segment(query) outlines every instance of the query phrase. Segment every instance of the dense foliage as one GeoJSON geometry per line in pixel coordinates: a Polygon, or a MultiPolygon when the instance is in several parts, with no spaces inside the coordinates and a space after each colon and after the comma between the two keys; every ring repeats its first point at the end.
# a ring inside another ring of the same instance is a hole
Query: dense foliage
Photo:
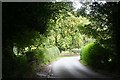
{"type": "Polygon", "coordinates": [[[52,39],[47,36],[47,35],[49,31],[48,28],[49,26],[48,21],[51,19],[57,18],[57,15],[60,14],[60,11],[64,12],[70,9],[71,10],[69,6],[70,6],[71,3],[59,3],[55,4],[50,2],[51,3],[3,3],[3,48],[3,54],[2,58],[3,64],[3,77],[17,77],[20,75],[21,75],[20,77],[24,77],[23,75],[28,73],[32,74],[32,69],[34,72],[35,65],[36,63],[41,65],[42,64],[46,64],[56,58],[56,54],[57,56],[59,53],[59,49],[55,46],[57,45],[53,45],[53,42],[48,43],[50,42],[48,41],[52,39]],[[66,7],[68,6],[69,8],[66,7]],[[56,18],[55,17],[56,15],[56,18]],[[55,47],[52,47],[53,46],[55,47]]]}
{"type": "MultiPolygon", "coordinates": [[[[24,77],[25,75],[29,73],[34,72],[36,65],[41,67],[42,64],[47,64],[52,61],[63,51],[69,50],[75,52],[77,52],[72,48],[78,48],[76,49],[82,48],[81,55],[81,59],[83,60],[90,65],[104,65],[109,64],[109,59],[111,59],[111,62],[118,67],[119,59],[120,55],[118,51],[119,44],[116,43],[120,43],[115,40],[119,38],[118,32],[119,32],[118,26],[119,14],[118,16],[119,3],[104,3],[106,4],[98,3],[93,3],[88,7],[89,3],[84,3],[84,6],[76,12],[73,11],[73,8],[72,3],[61,2],[55,3],[49,2],[45,2],[47,3],[3,3],[3,18],[2,16],[3,22],[3,53],[2,57],[3,65],[3,77],[17,77],[20,75],[24,77]],[[91,43],[86,46],[85,45],[90,42],[94,41],[95,39],[96,41],[95,43],[91,43]],[[86,9],[89,9],[87,8],[91,9],[89,13],[86,13],[86,9]],[[98,60],[96,59],[101,58],[98,60]],[[117,7],[118,9],[115,8],[117,7]]],[[[32,75],[27,75],[30,76],[32,75]]]]}
{"type": "MultiPolygon", "coordinates": [[[[81,29],[81,33],[85,34],[89,36],[91,36],[95,38],[97,43],[101,46],[107,50],[109,50],[106,53],[102,52],[101,55],[104,53],[103,57],[104,56],[108,55],[106,56],[109,57],[111,60],[111,66],[106,67],[109,69],[110,72],[111,69],[108,68],[112,68],[110,67],[114,68],[112,69],[113,71],[117,71],[117,69],[119,73],[119,69],[118,69],[119,65],[118,64],[120,63],[119,58],[120,58],[119,49],[119,38],[118,40],[119,34],[118,34],[120,30],[118,27],[119,26],[118,21],[120,20],[119,13],[119,1],[118,3],[116,2],[112,3],[110,2],[102,3],[94,2],[92,3],[84,3],[85,6],[81,9],[83,10],[78,10],[78,14],[83,13],[85,13],[80,15],[88,17],[91,22],[88,26],[87,24],[86,27],[80,27],[81,29]],[[86,13],[86,12],[89,7],[89,13],[86,13]],[[110,57],[111,55],[112,57],[112,58],[110,57]],[[113,66],[114,65],[116,66],[113,66]]],[[[88,48],[87,49],[91,49],[92,47],[92,46],[88,48]]],[[[85,50],[86,50],[85,53],[88,53],[86,49],[85,50]]],[[[89,56],[91,54],[85,54],[89,56]]],[[[97,61],[93,61],[94,64],[97,61]]],[[[99,65],[99,61],[97,64],[99,65]]],[[[97,51],[97,50],[98,49],[94,50],[97,51]]],[[[87,57],[88,59],[90,58],[88,57],[87,57]]],[[[106,65],[108,64],[106,63],[105,63],[106,65]]],[[[84,47],[83,50],[84,51],[84,47]]],[[[89,64],[89,61],[88,62],[89,64]]]]}
{"type": "Polygon", "coordinates": [[[61,14],[60,17],[59,16],[56,22],[54,19],[50,19],[49,24],[47,24],[51,27],[48,27],[53,29],[49,29],[50,31],[48,36],[51,38],[50,42],[54,42],[54,45],[58,46],[60,50],[65,50],[69,48],[69,49],[71,48],[75,48],[73,47],[78,48],[82,46],[83,46],[83,45],[85,41],[84,39],[83,41],[83,39],[85,37],[87,38],[84,34],[84,37],[83,36],[83,35],[80,34],[79,29],[79,25],[83,25],[81,26],[88,25],[90,23],[89,20],[85,19],[87,18],[81,16],[79,17],[74,16],[72,13],[68,12],[65,14],[61,14]]]}
{"type": "Polygon", "coordinates": [[[106,49],[101,46],[101,45],[96,42],[92,42],[90,43],[84,47],[82,48],[80,56],[81,54],[81,57],[80,57],[82,61],[86,64],[88,64],[88,65],[98,69],[104,69],[109,68],[106,66],[110,66],[112,58],[111,60],[110,56],[110,52],[106,49]]]}
{"type": "Polygon", "coordinates": [[[87,25],[90,23],[88,19],[84,17],[80,16],[79,17],[75,16],[75,13],[71,10],[73,9],[72,4],[73,3],[55,3],[49,2],[51,3],[3,3],[3,51],[3,77],[18,77],[18,75],[26,74],[28,72],[33,72],[29,70],[33,70],[36,65],[46,64],[54,60],[55,60],[56,56],[60,54],[60,51],[63,51],[69,49],[82,47],[85,43],[89,42],[88,38],[84,35],[79,34],[79,25],[83,25],[81,26],[87,25]],[[26,68],[21,68],[23,64],[26,68]],[[25,73],[24,74],[19,71],[27,72],[25,73]],[[21,69],[16,72],[17,68],[21,69]]]}

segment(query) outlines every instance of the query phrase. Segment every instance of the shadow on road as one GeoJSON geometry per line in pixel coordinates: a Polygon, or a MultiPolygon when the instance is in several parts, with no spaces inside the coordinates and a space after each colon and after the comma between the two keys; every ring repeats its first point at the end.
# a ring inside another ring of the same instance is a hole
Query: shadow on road
{"type": "Polygon", "coordinates": [[[72,56],[70,57],[64,57],[52,63],[47,67],[48,71],[48,73],[44,75],[42,74],[40,74],[44,76],[42,77],[55,78],[112,78],[107,76],[96,72],[91,69],[90,69],[87,67],[83,65],[79,62],[80,58],[80,56],[72,56]]]}

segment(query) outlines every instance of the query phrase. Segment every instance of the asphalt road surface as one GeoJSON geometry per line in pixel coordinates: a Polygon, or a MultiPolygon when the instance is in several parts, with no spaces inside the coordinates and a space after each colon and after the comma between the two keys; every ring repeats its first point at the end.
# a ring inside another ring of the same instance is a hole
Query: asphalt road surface
{"type": "Polygon", "coordinates": [[[56,78],[109,78],[107,76],[99,74],[100,73],[95,72],[92,70],[83,65],[79,62],[80,57],[79,56],[75,56],[73,57],[68,57],[62,58],[54,62],[50,65],[49,66],[50,69],[51,67],[50,72],[50,73],[54,75],[51,75],[56,78]]]}

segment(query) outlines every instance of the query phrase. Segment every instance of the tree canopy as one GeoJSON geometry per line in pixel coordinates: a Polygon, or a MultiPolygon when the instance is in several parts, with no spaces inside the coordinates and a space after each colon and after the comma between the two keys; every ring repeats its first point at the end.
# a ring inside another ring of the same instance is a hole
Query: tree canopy
{"type": "MultiPolygon", "coordinates": [[[[89,2],[81,3],[82,7],[75,12],[73,9],[74,9],[73,4],[72,2],[58,2],[52,3],[54,2],[48,2],[38,3],[32,2],[34,3],[3,3],[2,7],[3,9],[3,18],[2,16],[3,22],[3,56],[4,66],[8,66],[11,64],[16,64],[16,66],[18,61],[19,63],[19,59],[22,60],[26,60],[26,58],[35,59],[34,57],[37,55],[37,59],[38,59],[44,62],[45,61],[50,61],[49,59],[55,58],[54,57],[53,53],[58,54],[56,53],[60,53],[59,50],[63,51],[75,48],[80,48],[84,46],[88,43],[93,41],[96,40],[96,44],[99,45],[104,48],[111,54],[107,54],[114,57],[115,64],[118,64],[120,56],[119,52],[120,42],[116,40],[119,40],[119,31],[120,31],[118,22],[120,18],[119,14],[120,8],[119,9],[120,4],[116,2],[117,3],[112,3],[106,2],[108,3],[89,2]]],[[[13,65],[11,65],[11,67],[6,69],[6,72],[12,70],[13,65]]],[[[5,75],[10,75],[11,73],[7,74],[5,75]]],[[[5,74],[5,70],[4,68],[4,72],[5,74]]]]}

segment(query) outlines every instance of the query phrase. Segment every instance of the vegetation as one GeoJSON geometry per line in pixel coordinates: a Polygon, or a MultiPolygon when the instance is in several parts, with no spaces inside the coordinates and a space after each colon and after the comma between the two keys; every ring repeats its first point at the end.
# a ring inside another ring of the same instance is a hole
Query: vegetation
{"type": "MultiPolygon", "coordinates": [[[[96,53],[97,52],[98,52],[97,55],[99,55],[99,52],[101,52],[100,55],[106,59],[104,63],[104,67],[105,69],[104,71],[108,69],[108,71],[115,72],[119,72],[119,67],[118,69],[119,65],[118,66],[119,62],[119,59],[116,59],[119,57],[119,53],[118,49],[119,45],[119,41],[118,40],[120,39],[117,39],[119,35],[118,34],[119,29],[118,28],[118,21],[120,18],[118,17],[119,9],[119,2],[113,3],[105,2],[107,3],[103,3],[93,2],[95,3],[90,4],[92,3],[82,3],[85,5],[90,5],[88,6],[90,7],[86,6],[83,6],[85,7],[81,10],[83,11],[79,10],[78,13],[84,12],[82,13],[85,13],[81,15],[88,17],[90,19],[91,23],[91,24],[85,26],[87,27],[81,27],[81,32],[89,36],[91,36],[95,38],[97,43],[98,45],[99,43],[99,46],[91,43],[92,44],[89,44],[85,47],[82,49],[82,53],[83,57],[87,58],[88,60],[86,61],[86,59],[82,58],[84,62],[91,63],[96,63],[97,61],[101,61],[101,59],[96,60],[96,59],[92,62],[87,61],[91,59],[90,57],[87,57],[92,55],[93,60],[94,55],[91,54],[97,54],[96,53]],[[86,12],[86,11],[89,7],[90,8],[91,9],[88,15],[86,12]],[[95,48],[93,52],[94,53],[91,53],[91,48],[95,47],[93,48],[95,48]],[[118,9],[115,9],[116,8],[118,9]],[[113,66],[114,65],[116,66],[113,66]]],[[[98,65],[102,63],[100,62],[98,62],[97,65],[98,65]]],[[[99,66],[95,66],[97,67],[99,66]]],[[[101,67],[102,69],[102,66],[101,67]]]]}
{"type": "Polygon", "coordinates": [[[4,3],[3,6],[3,32],[3,77],[17,77],[20,75],[24,77],[24,75],[29,73],[34,72],[35,67],[40,65],[47,64],[52,61],[56,59],[56,58],[60,53],[62,51],[69,49],[82,47],[87,39],[87,38],[79,33],[78,25],[84,25],[82,26],[89,24],[89,20],[87,20],[87,18],[81,16],[77,17],[74,13],[72,9],[72,4],[70,3],[22,3],[4,3]],[[10,10],[10,12],[8,15],[8,10],[10,10]],[[23,67],[24,64],[24,69],[23,67]],[[22,72],[27,72],[25,73],[22,72]]]}
{"type": "Polygon", "coordinates": [[[106,66],[106,70],[110,64],[110,70],[115,64],[114,69],[118,69],[119,65],[118,65],[120,61],[119,60],[120,55],[119,54],[119,41],[113,41],[119,38],[119,34],[118,36],[119,30],[118,25],[119,15],[117,14],[119,10],[119,3],[104,3],[106,4],[94,2],[95,3],[82,3],[83,7],[76,12],[74,12],[73,7],[71,1],[70,3],[62,2],[55,3],[49,2],[45,2],[47,3],[3,3],[3,41],[3,53],[2,58],[3,64],[3,77],[19,77],[19,75],[21,75],[20,77],[32,76],[30,77],[36,76],[34,75],[36,66],[38,66],[41,68],[42,65],[47,64],[54,60],[60,55],[63,53],[61,52],[67,52],[64,54],[69,54],[73,52],[75,53],[79,53],[78,49],[82,48],[80,53],[81,57],[81,61],[82,60],[87,64],[97,68],[101,68],[102,70],[102,66],[106,66]],[[89,13],[86,13],[88,9],[89,13]],[[118,9],[115,8],[117,7],[118,9]],[[99,66],[94,66],[97,65],[99,66]]]}
{"type": "Polygon", "coordinates": [[[94,67],[96,69],[102,69],[103,70],[108,68],[108,65],[109,67],[112,61],[112,58],[110,58],[110,54],[109,50],[106,49],[102,47],[99,43],[95,42],[91,42],[93,43],[90,43],[84,47],[82,48],[81,53],[80,59],[81,57],[81,59],[84,63],[89,65],[90,66],[94,67]]]}

